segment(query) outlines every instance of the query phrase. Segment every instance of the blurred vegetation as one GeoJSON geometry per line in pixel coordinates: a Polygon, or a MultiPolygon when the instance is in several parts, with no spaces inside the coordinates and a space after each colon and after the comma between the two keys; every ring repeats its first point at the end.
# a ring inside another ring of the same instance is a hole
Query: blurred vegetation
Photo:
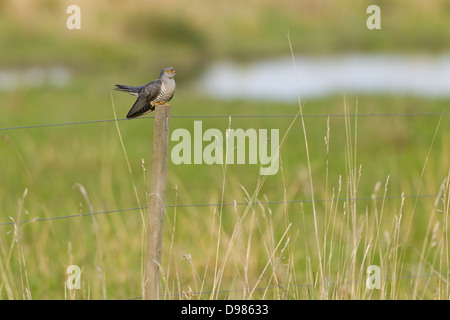
{"type": "MultiPolygon", "coordinates": [[[[72,1],[81,7],[82,30],[69,31],[66,26],[68,2],[56,0],[0,1],[0,72],[22,71],[38,66],[44,68],[59,66],[68,69],[72,78],[62,87],[47,85],[0,91],[0,128],[114,118],[113,106],[121,119],[134,101],[130,96],[110,92],[115,83],[142,84],[154,79],[164,65],[177,67],[177,92],[172,104],[172,115],[241,114],[297,114],[299,105],[261,101],[217,100],[193,94],[191,84],[211,63],[222,59],[243,62],[290,54],[286,36],[289,31],[295,54],[324,55],[346,52],[371,52],[436,53],[449,51],[450,2],[443,0],[362,1],[354,0],[342,2],[329,0],[173,1],[72,1]],[[366,7],[378,3],[382,12],[382,30],[372,32],[366,28],[366,7]]],[[[239,290],[256,284],[280,289],[254,292],[251,298],[448,298],[448,279],[440,277],[391,282],[379,292],[367,293],[361,280],[356,289],[345,284],[353,276],[364,277],[367,262],[386,263],[385,276],[391,279],[409,274],[446,272],[448,265],[448,206],[439,199],[429,198],[420,201],[399,199],[358,202],[354,212],[349,201],[317,204],[320,240],[328,256],[322,258],[328,272],[320,278],[311,204],[282,204],[258,205],[250,212],[235,243],[219,290],[240,289],[217,297],[249,298],[249,291],[239,290]],[[315,292],[313,286],[295,286],[326,279],[341,280],[325,294],[315,292]],[[276,247],[291,222],[288,243],[276,247]],[[376,215],[384,211],[384,219],[376,215]]],[[[132,171],[130,175],[114,122],[0,131],[0,222],[62,216],[145,206],[151,158],[152,120],[146,118],[118,123],[132,171]]],[[[0,226],[0,298],[14,299],[81,298],[85,299],[126,298],[141,296],[141,269],[144,209],[124,212],[24,224],[0,226]],[[69,293],[64,286],[68,264],[84,266],[82,291],[69,293]]],[[[326,152],[327,117],[305,118],[316,199],[331,199],[342,185],[340,198],[382,196],[389,175],[387,196],[430,194],[443,190],[450,165],[449,116],[410,117],[376,117],[350,118],[353,145],[349,141],[344,117],[329,118],[330,150],[326,152]],[[362,166],[357,192],[348,188],[352,171],[362,166]],[[348,155],[352,145],[357,156],[353,163],[348,155]]],[[[215,263],[221,263],[244,206],[215,207],[168,208],[165,229],[164,290],[172,298],[209,298],[192,292],[212,289],[215,263]]],[[[222,166],[176,166],[169,162],[167,204],[221,203],[246,202],[259,183],[258,166],[227,166],[225,180],[222,166]]],[[[281,152],[283,171],[266,179],[257,197],[258,201],[288,201],[312,198],[301,121],[297,118],[281,152]]],[[[350,113],[448,112],[449,99],[425,99],[406,96],[347,96],[347,108],[350,113]]],[[[345,105],[341,95],[306,101],[304,114],[343,114],[345,105]]],[[[232,128],[278,128],[282,137],[292,118],[232,118],[232,128]]],[[[192,128],[194,119],[172,118],[171,128],[192,128]]],[[[204,127],[228,128],[227,118],[204,120],[204,127]]]]}
{"type": "Polygon", "coordinates": [[[448,33],[448,22],[450,18],[450,4],[444,0],[423,1],[419,0],[384,1],[352,0],[342,3],[330,0],[312,1],[285,0],[281,1],[261,0],[244,1],[190,1],[188,5],[182,0],[164,1],[128,1],[126,5],[121,1],[77,1],[82,13],[82,28],[77,31],[69,31],[65,25],[68,15],[65,11],[67,3],[55,0],[25,1],[2,1],[0,17],[2,53],[0,63],[2,67],[19,67],[41,63],[63,63],[71,66],[78,71],[108,73],[115,71],[134,73],[138,70],[160,69],[161,65],[172,64],[181,69],[180,77],[192,77],[210,62],[218,59],[249,60],[288,54],[286,35],[290,32],[295,52],[299,54],[324,54],[361,51],[434,52],[449,50],[448,33]],[[382,29],[378,31],[368,30],[366,26],[367,15],[366,10],[371,3],[379,5],[382,12],[382,29]]]}

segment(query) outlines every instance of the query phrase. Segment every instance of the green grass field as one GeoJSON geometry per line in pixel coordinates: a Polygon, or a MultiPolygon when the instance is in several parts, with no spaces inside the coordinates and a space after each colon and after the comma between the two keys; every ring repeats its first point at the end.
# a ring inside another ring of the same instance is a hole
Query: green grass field
{"type": "MultiPolygon", "coordinates": [[[[127,8],[112,5],[110,13],[99,14],[99,6],[86,7],[86,27],[77,34],[54,26],[65,21],[65,9],[48,0],[33,6],[13,10],[5,4],[0,24],[10,31],[0,34],[0,43],[5,50],[0,60],[2,70],[19,69],[35,65],[65,65],[73,72],[69,85],[61,88],[46,86],[0,92],[0,283],[1,299],[124,299],[141,297],[147,197],[150,181],[153,118],[52,126],[20,128],[15,127],[110,119],[123,118],[134,101],[130,96],[111,91],[116,82],[141,84],[156,76],[162,63],[180,65],[178,88],[172,104],[171,130],[182,128],[192,131],[194,120],[203,120],[203,128],[279,129],[281,164],[278,175],[260,177],[258,165],[174,165],[169,158],[161,283],[162,299],[449,299],[449,284],[450,124],[448,99],[426,99],[404,96],[333,96],[303,102],[303,117],[292,117],[300,112],[298,103],[224,101],[193,95],[188,84],[208,62],[225,57],[244,60],[289,53],[286,31],[289,26],[295,53],[323,54],[348,50],[421,50],[424,38],[431,43],[428,47],[432,52],[449,49],[442,27],[448,16],[448,5],[437,0],[425,11],[420,7],[386,10],[385,28],[396,23],[405,28],[374,35],[356,27],[366,17],[363,3],[351,9],[337,5],[311,8],[310,2],[298,6],[290,2],[275,10],[271,1],[265,1],[249,16],[244,9],[224,8],[223,18],[204,29],[213,19],[195,6],[182,14],[182,3],[173,4],[168,39],[148,32],[157,21],[146,19],[146,11],[127,8]],[[76,264],[82,269],[80,290],[66,288],[67,266],[76,264]],[[367,289],[365,272],[371,264],[381,267],[381,289],[367,289]],[[291,117],[205,118],[175,117],[185,115],[284,115],[291,117]],[[424,31],[416,25],[420,12],[431,18],[424,31]],[[409,21],[408,28],[393,19],[395,11],[401,21],[409,21]],[[63,12],[59,20],[49,18],[60,8],[63,12]],[[338,22],[331,19],[335,10],[340,11],[338,22]],[[155,42],[163,50],[155,54],[155,42]],[[42,220],[13,224],[20,220],[42,220]],[[301,20],[291,12],[298,9],[301,20]],[[419,113],[415,117],[400,114],[419,113]],[[237,37],[235,29],[244,31],[237,37]]],[[[156,11],[168,14],[168,8],[160,3],[156,11]]],[[[177,143],[171,141],[169,152],[177,143]]]]}

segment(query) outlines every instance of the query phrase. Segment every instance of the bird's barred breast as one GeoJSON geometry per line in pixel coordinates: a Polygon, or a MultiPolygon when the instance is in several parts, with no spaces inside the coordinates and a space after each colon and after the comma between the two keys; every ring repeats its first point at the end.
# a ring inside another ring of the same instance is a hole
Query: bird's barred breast
{"type": "Polygon", "coordinates": [[[174,86],[168,86],[163,82],[161,87],[161,91],[158,96],[157,96],[153,102],[154,103],[160,102],[164,103],[168,101],[171,97],[173,94],[174,90],[174,86]]]}

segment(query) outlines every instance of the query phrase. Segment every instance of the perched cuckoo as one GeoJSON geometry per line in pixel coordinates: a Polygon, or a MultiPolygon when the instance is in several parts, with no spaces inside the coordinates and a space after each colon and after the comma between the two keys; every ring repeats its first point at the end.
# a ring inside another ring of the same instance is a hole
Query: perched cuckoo
{"type": "Polygon", "coordinates": [[[161,72],[159,78],[145,85],[135,87],[126,85],[114,85],[116,86],[115,90],[127,92],[138,98],[128,113],[126,117],[129,118],[135,118],[155,110],[155,105],[164,105],[172,99],[176,87],[174,77],[177,71],[172,67],[166,67],[161,72]]]}

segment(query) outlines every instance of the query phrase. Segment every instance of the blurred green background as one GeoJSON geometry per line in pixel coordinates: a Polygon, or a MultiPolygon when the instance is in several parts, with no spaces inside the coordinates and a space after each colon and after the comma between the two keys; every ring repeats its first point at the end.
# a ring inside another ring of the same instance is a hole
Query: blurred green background
{"type": "MultiPolygon", "coordinates": [[[[112,91],[114,84],[142,85],[156,78],[163,67],[174,66],[177,70],[177,90],[172,103],[172,116],[297,114],[299,103],[213,98],[193,89],[197,80],[215,62],[226,60],[245,66],[261,59],[290,56],[289,33],[294,54],[318,57],[349,53],[391,53],[436,55],[449,52],[450,4],[447,0],[360,1],[305,0],[201,1],[110,1],[4,0],[0,4],[0,295],[3,299],[123,299],[141,296],[145,209],[7,225],[12,221],[69,216],[85,213],[145,207],[149,181],[153,119],[147,118],[116,122],[100,122],[24,128],[15,127],[106,120],[124,117],[134,101],[130,96],[112,91]],[[82,266],[82,289],[70,290],[65,286],[67,265],[82,266]],[[68,30],[66,8],[73,3],[81,8],[81,30],[68,30]],[[366,8],[373,3],[381,8],[381,30],[368,30],[366,8]]],[[[169,159],[162,284],[162,292],[167,299],[244,298],[306,299],[399,298],[449,298],[448,257],[448,188],[450,132],[448,115],[449,98],[419,98],[412,95],[346,95],[341,94],[304,100],[303,114],[435,113],[427,116],[304,118],[305,130],[299,117],[288,130],[293,118],[232,118],[232,128],[280,129],[280,138],[287,134],[281,151],[282,171],[263,180],[256,165],[173,165],[169,159]],[[368,290],[364,283],[366,266],[380,264],[384,281],[381,290],[368,290]],[[181,206],[193,204],[244,203],[254,195],[255,206],[181,206]],[[287,202],[313,198],[335,200],[301,204],[287,202]],[[307,135],[309,159],[305,147],[305,131],[307,135]],[[408,275],[430,275],[411,279],[408,275]],[[336,199],[365,198],[358,201],[336,199]],[[415,198],[416,193],[430,196],[415,198]]],[[[203,118],[203,130],[214,127],[224,131],[229,125],[229,118],[203,118]]],[[[171,118],[171,129],[184,128],[192,130],[194,118],[171,118]]]]}

